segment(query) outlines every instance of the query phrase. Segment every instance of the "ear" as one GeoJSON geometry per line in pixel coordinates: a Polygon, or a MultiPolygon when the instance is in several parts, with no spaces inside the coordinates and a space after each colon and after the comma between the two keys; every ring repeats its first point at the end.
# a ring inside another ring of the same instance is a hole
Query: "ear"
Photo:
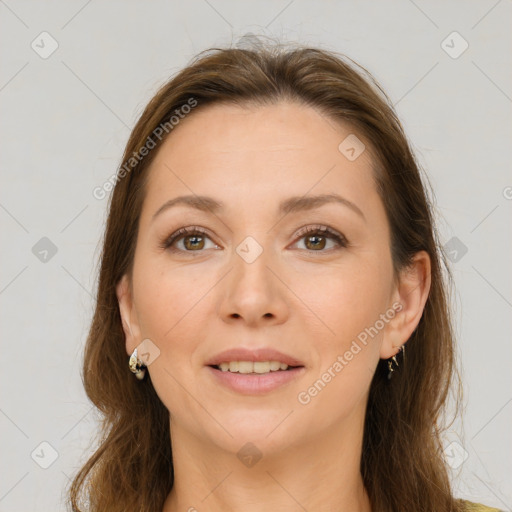
{"type": "Polygon", "coordinates": [[[425,251],[419,251],[415,255],[411,264],[400,273],[397,285],[393,293],[393,303],[400,304],[401,310],[397,306],[395,316],[386,326],[385,333],[381,347],[380,354],[381,359],[388,359],[398,353],[400,346],[406,343],[420,322],[430,290],[431,282],[431,264],[429,254],[425,251]]]}
{"type": "Polygon", "coordinates": [[[116,293],[118,300],[123,329],[125,336],[126,351],[128,355],[132,354],[134,350],[141,343],[140,328],[137,322],[137,316],[133,302],[132,292],[129,277],[125,274],[121,279],[116,286],[116,293]]]}

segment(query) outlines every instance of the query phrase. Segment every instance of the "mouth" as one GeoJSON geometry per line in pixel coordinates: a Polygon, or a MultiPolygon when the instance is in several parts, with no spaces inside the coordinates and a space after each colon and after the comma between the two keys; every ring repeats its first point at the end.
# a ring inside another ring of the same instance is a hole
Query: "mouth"
{"type": "Polygon", "coordinates": [[[213,383],[238,394],[255,396],[265,394],[275,390],[282,389],[304,374],[306,370],[304,362],[291,355],[277,350],[272,347],[249,348],[241,346],[227,350],[214,356],[205,363],[213,383]]]}
{"type": "Polygon", "coordinates": [[[304,367],[300,365],[294,366],[278,361],[260,361],[256,362],[250,361],[226,361],[216,365],[209,365],[210,367],[223,372],[237,373],[245,375],[261,375],[278,372],[289,371],[304,367]]]}
{"type": "Polygon", "coordinates": [[[295,380],[301,377],[306,370],[304,366],[292,366],[276,361],[261,361],[257,362],[249,361],[228,361],[214,365],[209,365],[206,367],[209,371],[214,383],[219,385],[239,395],[257,396],[262,395],[285,388],[295,380]]]}

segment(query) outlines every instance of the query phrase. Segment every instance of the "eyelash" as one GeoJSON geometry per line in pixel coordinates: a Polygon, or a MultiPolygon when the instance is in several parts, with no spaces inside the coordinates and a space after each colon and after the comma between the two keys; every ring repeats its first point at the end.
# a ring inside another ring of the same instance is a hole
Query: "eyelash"
{"type": "MultiPolygon", "coordinates": [[[[338,248],[333,248],[325,250],[318,250],[318,251],[303,249],[310,253],[329,253],[334,250],[342,248],[347,248],[349,244],[346,238],[341,234],[329,227],[321,225],[315,225],[313,226],[307,226],[299,230],[296,235],[299,240],[307,236],[318,235],[334,240],[339,246],[338,248]]],[[[203,250],[195,251],[182,251],[184,250],[174,248],[170,249],[172,245],[186,236],[199,235],[204,235],[211,239],[205,229],[197,226],[192,226],[179,229],[175,232],[161,241],[159,245],[160,249],[171,250],[175,252],[197,253],[204,252],[203,250]]]]}

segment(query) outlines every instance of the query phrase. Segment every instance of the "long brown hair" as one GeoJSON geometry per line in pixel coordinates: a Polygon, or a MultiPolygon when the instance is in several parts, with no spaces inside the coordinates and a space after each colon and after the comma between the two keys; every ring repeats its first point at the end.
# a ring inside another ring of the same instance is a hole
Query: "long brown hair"
{"type": "Polygon", "coordinates": [[[124,274],[131,272],[148,168],[164,139],[172,134],[171,118],[177,112],[187,112],[194,101],[196,110],[212,103],[271,104],[288,99],[314,108],[331,120],[347,124],[369,143],[373,155],[374,177],[378,192],[385,207],[391,231],[391,249],[395,276],[410,264],[415,253],[424,249],[431,258],[431,288],[421,320],[407,343],[406,362],[398,367],[390,381],[386,377],[386,361],[380,361],[370,387],[363,438],[361,474],[375,512],[422,511],[450,512],[460,510],[461,505],[452,495],[441,439],[447,399],[455,386],[455,412],[459,412],[461,397],[460,381],[455,365],[454,339],[449,310],[449,296],[453,279],[440,245],[433,219],[433,207],[421,172],[391,102],[370,73],[343,55],[314,48],[267,45],[253,49],[213,49],[205,51],[163,86],[150,101],[134,128],[128,141],[110,200],[108,220],[104,237],[96,307],[84,353],[83,378],[86,394],[102,414],[101,439],[95,452],[76,475],[69,489],[69,496],[73,511],[81,511],[81,501],[87,504],[85,510],[160,512],[173,484],[173,469],[169,427],[169,413],[156,394],[150,378],[139,382],[129,370],[115,286],[124,274]],[[152,148],[141,158],[142,149],[151,139],[152,148]]]}

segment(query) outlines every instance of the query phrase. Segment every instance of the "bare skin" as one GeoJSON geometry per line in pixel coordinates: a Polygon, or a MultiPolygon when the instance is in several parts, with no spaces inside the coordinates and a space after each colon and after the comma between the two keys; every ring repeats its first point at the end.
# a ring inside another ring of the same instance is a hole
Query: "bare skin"
{"type": "Polygon", "coordinates": [[[211,106],[197,111],[178,124],[153,161],[141,215],[132,276],[125,275],[117,287],[128,356],[147,337],[160,349],[160,355],[147,367],[156,392],[169,411],[175,481],[162,512],[193,511],[372,511],[359,470],[365,411],[370,383],[380,358],[389,359],[407,341],[420,320],[430,287],[430,260],[425,252],[418,253],[411,268],[401,274],[398,283],[393,278],[389,228],[385,211],[374,185],[369,150],[350,162],[337,148],[352,131],[328,120],[311,108],[285,102],[266,107],[211,106]],[[239,393],[219,383],[205,363],[220,351],[240,347],[251,348],[271,347],[301,360],[305,370],[294,380],[270,392],[254,396],[239,393]],[[363,215],[345,205],[333,202],[308,210],[278,213],[278,204],[292,196],[306,197],[336,193],[354,203],[363,215]],[[358,335],[398,304],[400,308],[384,325],[336,374],[332,372],[333,363],[347,352],[358,335]],[[213,213],[182,205],[166,209],[152,218],[165,202],[182,195],[209,196],[224,204],[224,210],[213,213]],[[263,251],[249,264],[235,249],[250,235],[263,251]],[[178,229],[190,226],[205,228],[207,234],[183,235],[169,248],[161,248],[159,244],[178,229]],[[331,367],[331,381],[306,403],[298,399],[331,367]],[[326,233],[302,233],[299,228],[327,226],[342,234],[348,243],[345,247],[326,233]],[[252,455],[261,454],[261,458],[249,468],[236,454],[248,443],[252,455]]]}

